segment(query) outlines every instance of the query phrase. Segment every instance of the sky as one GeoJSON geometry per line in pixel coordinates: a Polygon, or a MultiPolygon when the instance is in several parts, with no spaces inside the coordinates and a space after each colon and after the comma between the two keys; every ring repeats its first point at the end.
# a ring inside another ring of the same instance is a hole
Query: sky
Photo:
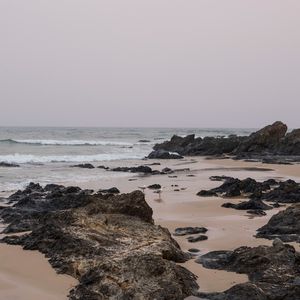
{"type": "Polygon", "coordinates": [[[150,0],[80,0],[0,0],[0,126],[84,126],[149,127],[246,127],[257,128],[280,119],[293,128],[300,127],[300,0],[150,0]]]}

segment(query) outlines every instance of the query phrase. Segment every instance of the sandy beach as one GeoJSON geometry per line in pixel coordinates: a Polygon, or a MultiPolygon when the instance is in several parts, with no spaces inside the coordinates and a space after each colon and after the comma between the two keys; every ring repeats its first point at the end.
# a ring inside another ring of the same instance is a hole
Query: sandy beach
{"type": "MultiPolygon", "coordinates": [[[[119,188],[121,192],[129,192],[142,186],[157,183],[161,184],[163,189],[160,199],[158,195],[147,188],[145,193],[148,204],[153,208],[155,223],[169,229],[172,234],[177,227],[192,226],[203,226],[208,228],[208,240],[189,244],[185,237],[174,237],[185,252],[192,248],[200,249],[200,255],[213,250],[230,250],[240,246],[254,246],[262,244],[270,245],[271,241],[254,238],[255,230],[267,223],[272,215],[278,213],[278,208],[267,212],[267,216],[261,217],[249,217],[245,212],[221,207],[225,200],[221,198],[214,197],[202,198],[195,194],[202,189],[208,189],[217,186],[218,182],[209,181],[209,177],[213,175],[226,175],[241,178],[251,177],[258,180],[264,180],[271,178],[286,179],[290,178],[299,180],[300,174],[300,165],[273,165],[227,160],[206,160],[202,158],[187,158],[181,161],[172,160],[168,161],[160,161],[161,165],[154,168],[160,169],[167,167],[180,170],[171,176],[165,175],[140,176],[132,174],[118,179],[108,179],[98,182],[92,181],[81,184],[81,188],[92,188],[96,190],[100,188],[108,188],[115,186],[119,188]]],[[[63,275],[57,275],[43,255],[35,251],[24,251],[20,247],[0,244],[0,285],[1,289],[0,299],[50,299],[66,299],[68,292],[77,281],[73,278],[63,275]]],[[[192,259],[183,265],[198,276],[198,281],[201,291],[222,291],[237,283],[247,281],[247,276],[230,272],[205,269],[192,259]]],[[[106,164],[110,166],[129,166],[140,165],[142,161],[119,161],[106,164]]],[[[243,199],[236,198],[230,200],[236,203],[243,199]]],[[[151,161],[145,161],[142,163],[151,163],[151,161]]]]}

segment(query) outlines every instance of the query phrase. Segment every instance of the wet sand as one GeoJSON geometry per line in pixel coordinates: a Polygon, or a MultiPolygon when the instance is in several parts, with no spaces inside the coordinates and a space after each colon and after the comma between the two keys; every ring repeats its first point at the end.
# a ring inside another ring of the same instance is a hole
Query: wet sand
{"type": "MultiPolygon", "coordinates": [[[[103,188],[118,187],[121,192],[129,192],[143,186],[158,183],[164,187],[160,199],[158,195],[148,188],[145,193],[147,202],[153,209],[153,215],[155,223],[168,228],[172,234],[176,227],[191,226],[203,226],[208,228],[208,240],[195,243],[188,243],[185,237],[174,237],[185,252],[190,248],[198,248],[202,254],[215,250],[230,250],[240,246],[254,246],[262,244],[270,245],[270,241],[253,237],[257,229],[267,223],[270,217],[278,212],[278,208],[267,212],[267,216],[251,218],[245,212],[227,208],[222,208],[221,204],[229,200],[215,197],[202,198],[195,195],[202,189],[207,189],[217,186],[221,183],[210,181],[209,177],[213,175],[225,175],[241,178],[251,177],[260,180],[265,180],[269,178],[287,179],[291,178],[300,181],[300,165],[269,165],[258,163],[227,160],[206,160],[202,158],[187,158],[182,161],[171,160],[167,161],[160,161],[162,165],[151,167],[160,170],[165,167],[175,169],[190,168],[190,171],[181,171],[175,174],[178,178],[171,178],[167,175],[140,176],[133,174],[119,178],[109,178],[96,182],[80,183],[81,188],[92,188],[96,190],[103,188]],[[195,175],[192,178],[186,175],[195,175]],[[181,191],[173,191],[177,188],[181,191]],[[266,170],[260,168],[272,169],[266,170]]],[[[18,247],[0,244],[0,299],[66,299],[70,286],[74,285],[76,281],[67,276],[56,275],[43,255],[36,252],[22,250],[18,247]],[[26,265],[25,261],[29,261],[32,259],[31,263],[26,265]],[[5,260],[5,265],[1,262],[5,260]]],[[[202,291],[222,291],[237,283],[247,281],[247,276],[230,272],[204,269],[201,265],[195,263],[193,259],[183,265],[198,276],[198,282],[202,291]]],[[[155,161],[108,162],[106,166],[131,166],[151,163],[155,161]]],[[[239,198],[230,199],[230,202],[237,202],[243,200],[239,198]]],[[[85,170],[90,173],[94,170],[85,170]]]]}
{"type": "Polygon", "coordinates": [[[65,300],[70,289],[76,284],[76,280],[69,276],[63,275],[57,275],[43,255],[37,251],[24,251],[21,247],[2,244],[0,244],[0,300],[33,300],[37,299],[50,300],[65,300]]]}

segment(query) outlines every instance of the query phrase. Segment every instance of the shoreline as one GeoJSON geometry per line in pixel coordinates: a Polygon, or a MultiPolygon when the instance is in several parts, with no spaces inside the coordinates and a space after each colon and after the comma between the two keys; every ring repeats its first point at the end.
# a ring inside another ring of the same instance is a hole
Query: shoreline
{"type": "MultiPolygon", "coordinates": [[[[272,241],[252,237],[256,230],[267,223],[272,214],[277,213],[279,209],[273,209],[267,212],[267,216],[251,218],[247,217],[246,212],[220,207],[226,200],[214,197],[202,198],[195,195],[201,189],[213,188],[219,184],[208,179],[213,175],[224,175],[242,178],[250,177],[260,180],[271,178],[293,178],[299,181],[300,165],[276,165],[229,160],[207,160],[202,157],[188,157],[182,161],[170,160],[155,160],[161,163],[158,169],[169,167],[173,169],[191,168],[191,170],[176,173],[177,178],[171,178],[166,175],[141,176],[134,174],[97,182],[92,181],[79,184],[81,188],[108,188],[115,186],[119,188],[121,193],[134,191],[140,186],[158,183],[164,186],[160,202],[157,194],[147,189],[145,194],[147,203],[152,207],[155,224],[166,227],[172,234],[176,227],[191,226],[203,226],[208,228],[208,240],[195,243],[188,243],[185,237],[174,237],[184,252],[191,248],[199,248],[202,254],[215,250],[230,250],[240,246],[270,245],[272,241]],[[244,168],[270,168],[274,171],[248,170],[244,168]],[[172,185],[176,184],[186,190],[174,191],[172,185]],[[186,177],[191,173],[196,177],[186,177]],[[127,180],[134,177],[134,181],[127,180]]],[[[4,251],[4,247],[19,247],[0,244],[0,258],[7,253],[5,263],[12,267],[11,274],[18,287],[24,285],[23,292],[16,290],[15,299],[26,290],[32,290],[44,293],[43,299],[62,299],[66,299],[66,291],[68,287],[76,282],[71,276],[57,275],[43,255],[35,251],[13,250],[9,248],[4,251]],[[40,272],[36,274],[38,279],[33,286],[26,282],[27,272],[31,269],[29,265],[21,265],[29,254],[40,272]],[[47,297],[48,287],[44,285],[44,280],[48,275],[53,276],[49,280],[56,293],[55,298],[47,297]],[[16,255],[17,255],[19,263],[14,264],[16,255]],[[25,273],[19,272],[21,268],[27,270],[25,273]]],[[[237,283],[247,282],[247,275],[239,274],[223,271],[204,269],[200,264],[196,264],[193,259],[182,265],[198,276],[198,281],[201,291],[210,292],[222,291],[237,283]]],[[[135,161],[118,161],[117,165],[127,164],[131,165],[142,164],[143,161],[137,160],[135,161]]],[[[0,272],[0,288],[5,282],[6,276],[1,265],[0,272]]],[[[0,299],[10,299],[4,297],[1,287],[0,299]]],[[[238,202],[242,198],[234,198],[231,202],[238,202]]],[[[30,299],[38,299],[33,295],[30,299]]],[[[7,291],[11,290],[7,284],[7,291]]]]}

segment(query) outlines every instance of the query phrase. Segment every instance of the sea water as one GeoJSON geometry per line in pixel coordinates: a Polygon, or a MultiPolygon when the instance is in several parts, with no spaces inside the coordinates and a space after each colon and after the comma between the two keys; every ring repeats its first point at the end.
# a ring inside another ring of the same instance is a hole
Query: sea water
{"type": "Polygon", "coordinates": [[[209,136],[227,136],[231,134],[248,135],[254,129],[206,128],[202,129],[196,128],[76,128],[24,127],[0,127],[0,162],[14,163],[19,164],[20,168],[12,168],[0,167],[0,192],[9,193],[25,187],[31,181],[38,182],[42,184],[53,183],[73,183],[100,179],[106,176],[123,176],[124,174],[108,172],[101,169],[89,170],[70,168],[71,165],[82,163],[92,163],[96,166],[104,164],[109,161],[119,161],[119,165],[122,166],[122,160],[131,160],[142,159],[150,153],[154,144],[170,139],[173,134],[184,136],[190,134],[202,137],[209,136]]]}

